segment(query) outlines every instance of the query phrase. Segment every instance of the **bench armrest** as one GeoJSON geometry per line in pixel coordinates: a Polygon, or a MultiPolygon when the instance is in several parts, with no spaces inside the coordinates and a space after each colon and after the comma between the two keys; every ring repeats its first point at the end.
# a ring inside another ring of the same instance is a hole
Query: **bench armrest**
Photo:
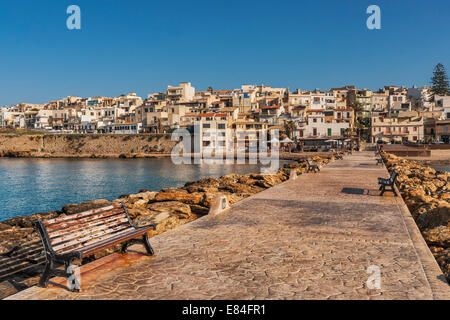
{"type": "Polygon", "coordinates": [[[128,220],[131,226],[137,229],[149,227],[153,227],[153,230],[156,230],[156,225],[154,224],[150,224],[143,226],[138,226],[134,223],[130,217],[127,209],[124,203],[122,201],[121,204],[126,214],[128,220]]]}

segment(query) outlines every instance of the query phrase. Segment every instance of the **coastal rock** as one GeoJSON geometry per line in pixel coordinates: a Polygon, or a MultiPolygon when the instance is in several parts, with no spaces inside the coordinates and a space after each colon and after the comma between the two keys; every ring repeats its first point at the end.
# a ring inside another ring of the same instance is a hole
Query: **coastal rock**
{"type": "Polygon", "coordinates": [[[441,225],[447,225],[450,220],[450,204],[444,201],[439,201],[435,208],[426,211],[425,213],[418,215],[416,221],[420,229],[424,230],[437,227],[441,225]]]}
{"type": "Polygon", "coordinates": [[[113,203],[107,200],[101,199],[100,200],[96,200],[79,204],[69,204],[62,207],[62,212],[65,214],[70,215],[74,214],[79,213],[93,209],[95,209],[111,205],[113,203]]]}
{"type": "Polygon", "coordinates": [[[408,207],[432,252],[446,277],[450,282],[450,250],[449,246],[450,240],[450,184],[448,180],[449,174],[446,172],[437,171],[425,165],[413,161],[409,161],[387,153],[381,154],[385,160],[386,166],[391,171],[395,169],[399,172],[399,176],[397,180],[397,184],[408,207]]]}
{"type": "Polygon", "coordinates": [[[192,213],[189,205],[183,203],[178,201],[166,201],[164,202],[157,202],[149,204],[147,207],[150,211],[158,212],[168,212],[177,216],[181,218],[188,218],[190,217],[192,213]]]}
{"type": "Polygon", "coordinates": [[[251,174],[250,177],[258,182],[254,183],[258,186],[265,188],[269,188],[274,186],[286,180],[286,179],[283,174],[268,175],[258,174],[251,174]]]}
{"type": "Polygon", "coordinates": [[[177,201],[188,204],[199,204],[202,202],[203,198],[203,194],[198,193],[176,192],[159,192],[154,199],[154,201],[177,201]]]}
{"type": "Polygon", "coordinates": [[[209,212],[210,208],[208,207],[203,206],[199,205],[190,205],[191,212],[198,215],[207,215],[209,212]]]}
{"type": "Polygon", "coordinates": [[[449,248],[450,246],[450,226],[441,226],[436,228],[428,230],[424,232],[423,233],[424,238],[429,245],[435,246],[443,248],[449,248]]]}
{"type": "Polygon", "coordinates": [[[219,180],[218,179],[209,177],[209,178],[200,179],[200,180],[192,182],[189,182],[185,184],[185,187],[195,186],[210,187],[214,187],[218,188],[219,184],[219,180]]]}
{"type": "Polygon", "coordinates": [[[52,212],[39,213],[28,216],[20,217],[13,218],[2,222],[4,223],[2,224],[24,228],[31,228],[35,227],[33,225],[36,221],[40,220],[44,220],[54,218],[58,216],[58,212],[54,211],[50,211],[52,212]]]}
{"type": "Polygon", "coordinates": [[[150,215],[145,215],[141,216],[135,220],[134,221],[135,224],[141,227],[144,226],[151,224],[160,224],[171,217],[171,215],[168,211],[165,211],[150,215]]]}
{"type": "Polygon", "coordinates": [[[135,202],[141,200],[149,201],[154,200],[158,192],[157,192],[146,191],[135,194],[132,194],[128,196],[128,202],[134,203],[135,202]]]}

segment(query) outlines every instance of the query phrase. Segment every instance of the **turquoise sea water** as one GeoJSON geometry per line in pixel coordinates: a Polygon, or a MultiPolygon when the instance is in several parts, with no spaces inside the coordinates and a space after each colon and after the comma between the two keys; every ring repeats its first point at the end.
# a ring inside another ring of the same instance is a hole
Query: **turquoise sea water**
{"type": "Polygon", "coordinates": [[[0,158],[0,221],[14,217],[27,215],[35,213],[60,210],[63,205],[70,203],[79,203],[99,199],[113,200],[124,194],[136,193],[142,189],[157,191],[166,187],[172,187],[183,186],[186,182],[212,176],[217,177],[232,173],[243,174],[253,172],[259,172],[261,166],[245,164],[215,165],[174,165],[170,158],[162,159],[18,159],[0,158]]]}
{"type": "Polygon", "coordinates": [[[448,165],[446,166],[433,166],[433,168],[437,170],[450,172],[450,166],[448,165]]]}

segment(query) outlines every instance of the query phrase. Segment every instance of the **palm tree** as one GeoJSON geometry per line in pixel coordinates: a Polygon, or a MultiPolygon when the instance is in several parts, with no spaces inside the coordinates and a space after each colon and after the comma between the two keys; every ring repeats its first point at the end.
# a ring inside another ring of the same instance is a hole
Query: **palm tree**
{"type": "Polygon", "coordinates": [[[292,139],[293,133],[295,126],[293,121],[287,121],[287,123],[286,121],[284,125],[285,127],[286,133],[289,138],[292,139]]]}

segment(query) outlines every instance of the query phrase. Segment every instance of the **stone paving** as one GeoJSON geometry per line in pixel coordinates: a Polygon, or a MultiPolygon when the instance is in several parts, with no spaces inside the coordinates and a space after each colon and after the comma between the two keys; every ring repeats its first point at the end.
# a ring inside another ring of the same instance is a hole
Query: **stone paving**
{"type": "Polygon", "coordinates": [[[63,288],[66,281],[62,278],[53,279],[53,286],[45,288],[32,287],[7,299],[450,299],[450,288],[421,235],[401,197],[395,198],[389,192],[383,197],[378,196],[377,177],[387,177],[389,172],[382,166],[377,166],[373,152],[359,152],[327,165],[319,174],[305,174],[239,202],[226,212],[215,216],[207,216],[150,239],[157,255],[149,257],[134,253],[126,255],[114,254],[82,267],[82,293],[72,293],[63,288]],[[371,274],[367,271],[370,266],[380,267],[381,289],[369,288],[366,283],[371,274]]]}

